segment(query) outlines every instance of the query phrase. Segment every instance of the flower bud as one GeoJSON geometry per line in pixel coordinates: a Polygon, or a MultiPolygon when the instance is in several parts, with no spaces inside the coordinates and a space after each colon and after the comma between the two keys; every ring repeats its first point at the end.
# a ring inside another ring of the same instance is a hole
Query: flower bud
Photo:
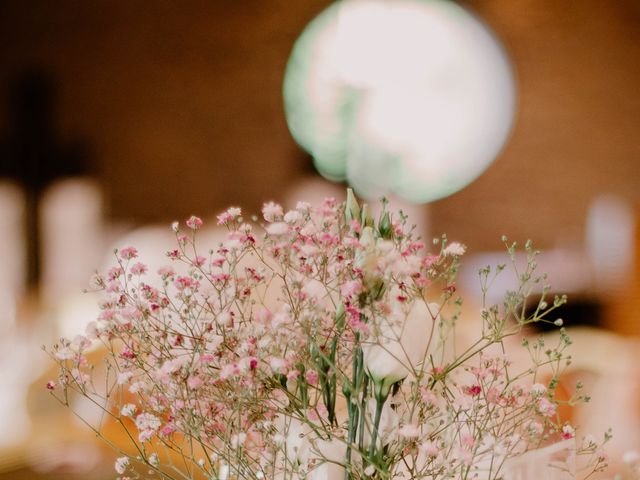
{"type": "Polygon", "coordinates": [[[356,254],[356,266],[363,271],[364,283],[365,287],[370,288],[375,284],[379,277],[378,266],[378,253],[376,250],[376,242],[374,235],[373,228],[369,226],[364,227],[360,236],[360,244],[362,245],[362,249],[356,254]]]}
{"type": "Polygon", "coordinates": [[[345,218],[347,223],[354,219],[360,222],[361,211],[360,207],[351,188],[347,188],[347,197],[345,209],[345,218]]]}
{"type": "Polygon", "coordinates": [[[379,222],[378,230],[381,237],[388,240],[392,238],[393,234],[393,229],[389,212],[385,211],[382,216],[379,222]]]}
{"type": "Polygon", "coordinates": [[[374,222],[373,218],[369,213],[368,205],[367,204],[363,204],[361,212],[361,225],[364,227],[372,227],[374,226],[374,222]]]}

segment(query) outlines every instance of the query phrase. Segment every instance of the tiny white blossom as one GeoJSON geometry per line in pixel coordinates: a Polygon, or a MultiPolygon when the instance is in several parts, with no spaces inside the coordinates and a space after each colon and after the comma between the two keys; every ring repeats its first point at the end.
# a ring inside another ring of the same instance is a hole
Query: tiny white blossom
{"type": "Polygon", "coordinates": [[[546,392],[546,388],[543,384],[537,383],[531,386],[531,393],[536,396],[540,396],[544,394],[546,392]]]}
{"type": "Polygon", "coordinates": [[[150,413],[140,413],[136,418],[135,422],[138,429],[143,430],[157,430],[161,426],[161,422],[159,418],[154,415],[150,413]]]}
{"type": "Polygon", "coordinates": [[[127,417],[128,417],[132,416],[135,412],[137,408],[136,404],[128,403],[123,406],[121,410],[121,415],[127,417]]]}
{"type": "Polygon", "coordinates": [[[289,224],[293,224],[297,222],[298,221],[300,217],[300,213],[297,211],[293,210],[287,212],[284,217],[284,221],[289,224]]]}
{"type": "Polygon", "coordinates": [[[133,377],[133,373],[129,371],[126,371],[118,373],[117,380],[117,384],[119,385],[123,385],[127,383],[133,377]]]}
{"type": "Polygon", "coordinates": [[[263,205],[262,211],[264,219],[269,222],[272,222],[282,217],[283,213],[283,210],[281,206],[273,202],[270,202],[263,205]]]}
{"type": "Polygon", "coordinates": [[[463,245],[457,242],[451,242],[443,251],[444,255],[447,256],[459,256],[463,255],[466,251],[466,247],[463,245]]]}
{"type": "Polygon", "coordinates": [[[129,464],[129,458],[125,456],[124,456],[117,458],[115,462],[115,471],[119,474],[123,474],[126,470],[129,464]]]}
{"type": "Polygon", "coordinates": [[[273,223],[269,224],[266,228],[266,231],[271,235],[277,236],[286,234],[289,231],[289,227],[287,223],[283,222],[275,222],[277,223],[273,223]]]}

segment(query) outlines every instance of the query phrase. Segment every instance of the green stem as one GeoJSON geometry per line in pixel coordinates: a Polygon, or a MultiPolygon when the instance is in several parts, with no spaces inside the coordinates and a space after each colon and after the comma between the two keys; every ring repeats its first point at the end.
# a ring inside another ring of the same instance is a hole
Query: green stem
{"type": "Polygon", "coordinates": [[[382,384],[380,385],[376,385],[376,406],[374,422],[370,445],[369,450],[369,454],[370,460],[373,459],[376,448],[376,445],[383,406],[388,396],[389,389],[385,388],[382,384]]]}

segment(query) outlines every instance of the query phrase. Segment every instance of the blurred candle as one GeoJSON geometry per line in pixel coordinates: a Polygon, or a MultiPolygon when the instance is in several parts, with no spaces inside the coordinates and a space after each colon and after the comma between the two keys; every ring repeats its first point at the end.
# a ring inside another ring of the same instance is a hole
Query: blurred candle
{"type": "Polygon", "coordinates": [[[624,287],[630,276],[634,262],[635,236],[635,219],[632,208],[620,197],[613,195],[604,195],[596,198],[590,206],[587,219],[587,234],[586,245],[589,258],[593,269],[594,287],[598,292],[609,292],[618,291],[624,287]]]}
{"type": "Polygon", "coordinates": [[[26,254],[24,232],[24,194],[18,186],[9,182],[0,182],[0,237],[2,241],[2,247],[0,251],[0,304],[0,333],[11,329],[14,325],[17,299],[24,293],[25,285],[26,254]]]}
{"type": "Polygon", "coordinates": [[[103,254],[104,244],[103,240],[102,199],[100,189],[96,183],[87,179],[78,178],[61,181],[53,185],[43,196],[41,207],[43,264],[42,269],[42,291],[46,300],[60,299],[69,293],[78,292],[87,286],[91,274],[98,266],[103,254]]]}

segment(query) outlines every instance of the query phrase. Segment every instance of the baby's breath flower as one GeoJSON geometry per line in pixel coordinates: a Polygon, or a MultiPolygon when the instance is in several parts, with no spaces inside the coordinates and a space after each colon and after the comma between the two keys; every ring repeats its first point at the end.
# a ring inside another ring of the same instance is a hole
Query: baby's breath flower
{"type": "MultiPolygon", "coordinates": [[[[557,295],[551,307],[541,300],[532,314],[525,314],[526,292],[537,291],[536,252],[529,241],[524,246],[529,263],[521,268],[515,243],[504,244],[514,265],[516,286],[504,299],[464,311],[456,281],[458,258],[467,248],[443,235],[430,246],[415,237],[405,214],[391,211],[386,200],[378,217],[349,190],[345,204],[329,198],[314,206],[301,201],[289,212],[273,201],[262,205],[263,221],[232,206],[217,216],[220,238],[208,245],[198,238],[204,222],[194,215],[185,221],[186,231],[174,222],[176,246],[167,253],[173,267],[150,268],[138,261],[135,246],[116,250],[114,267],[93,277],[92,288],[100,293],[98,314],[83,335],[61,340],[48,352],[59,367],[58,376],[45,385],[62,402],[82,396],[105,409],[105,417],[130,433],[130,444],[117,446],[137,456],[117,458],[114,467],[123,480],[135,461],[150,475],[188,478],[303,478],[317,480],[390,477],[430,480],[434,475],[449,478],[477,477],[489,465],[510,465],[510,460],[553,439],[575,437],[574,427],[559,420],[558,375],[569,363],[571,339],[561,327],[558,340],[526,337],[524,327],[533,321],[553,322],[550,312],[564,303],[567,297],[557,295]],[[462,349],[453,348],[461,316],[476,315],[478,337],[462,349]],[[509,355],[502,354],[505,336],[524,335],[521,344],[531,363],[514,366],[509,355]],[[93,365],[87,351],[99,347],[100,364],[93,365]],[[157,448],[166,451],[167,465],[158,458],[157,448]],[[554,373],[544,384],[534,382],[554,373]]],[[[607,458],[601,447],[611,436],[608,431],[601,442],[586,436],[579,450],[592,454],[594,470],[601,469],[607,458]]],[[[479,270],[485,299],[496,275],[509,272],[506,263],[479,270]]],[[[573,396],[571,402],[589,398],[578,383],[579,396],[573,396]]],[[[490,480],[506,474],[498,467],[490,480]]],[[[541,295],[547,299],[551,290],[545,285],[541,295]]],[[[626,459],[635,465],[637,454],[626,459]]]]}
{"type": "Polygon", "coordinates": [[[115,462],[115,471],[119,474],[124,474],[128,467],[130,462],[128,457],[124,456],[117,458],[115,462]]]}

